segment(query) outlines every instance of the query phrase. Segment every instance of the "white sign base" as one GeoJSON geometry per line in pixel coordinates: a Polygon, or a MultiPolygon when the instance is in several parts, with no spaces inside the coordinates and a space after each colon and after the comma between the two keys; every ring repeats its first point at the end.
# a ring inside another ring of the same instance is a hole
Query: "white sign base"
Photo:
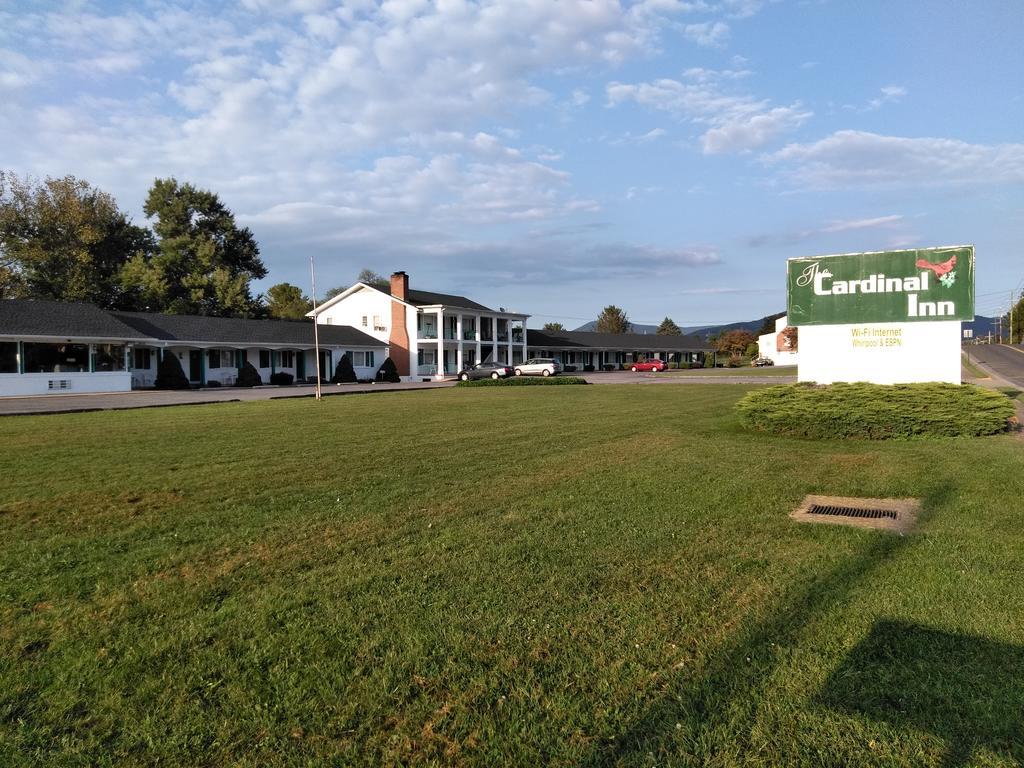
{"type": "Polygon", "coordinates": [[[838,382],[868,382],[882,384],[933,382],[961,383],[961,322],[957,320],[904,323],[873,323],[850,325],[799,326],[798,339],[799,362],[797,379],[801,382],[833,383],[838,382]]]}

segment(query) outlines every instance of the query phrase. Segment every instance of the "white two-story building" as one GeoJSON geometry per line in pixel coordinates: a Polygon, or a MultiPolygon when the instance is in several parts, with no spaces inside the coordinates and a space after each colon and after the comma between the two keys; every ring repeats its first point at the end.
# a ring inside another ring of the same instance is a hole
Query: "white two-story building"
{"type": "Polygon", "coordinates": [[[390,356],[403,379],[430,378],[440,379],[457,375],[461,370],[478,362],[493,361],[514,365],[526,358],[526,315],[501,309],[494,310],[462,296],[411,289],[406,272],[395,272],[390,278],[390,291],[359,282],[316,307],[310,314],[322,325],[348,325],[387,344],[390,356]]]}

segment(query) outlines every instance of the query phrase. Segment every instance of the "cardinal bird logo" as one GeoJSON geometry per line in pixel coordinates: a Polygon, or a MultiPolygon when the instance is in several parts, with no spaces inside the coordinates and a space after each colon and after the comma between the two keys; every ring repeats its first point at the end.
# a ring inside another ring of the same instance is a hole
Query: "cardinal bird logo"
{"type": "Polygon", "coordinates": [[[936,264],[923,259],[916,260],[916,267],[932,271],[944,287],[949,288],[954,284],[956,276],[955,267],[957,259],[955,254],[946,261],[936,264]]]}

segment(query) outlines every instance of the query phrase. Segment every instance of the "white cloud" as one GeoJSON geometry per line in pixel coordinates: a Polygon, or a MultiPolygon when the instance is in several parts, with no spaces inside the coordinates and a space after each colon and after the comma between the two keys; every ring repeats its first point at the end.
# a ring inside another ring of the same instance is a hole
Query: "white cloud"
{"type": "Polygon", "coordinates": [[[717,154],[742,151],[760,147],[781,135],[798,127],[811,116],[810,112],[802,111],[796,107],[778,107],[759,114],[743,115],[728,119],[718,126],[707,131],[701,138],[704,154],[717,154]]]}
{"type": "Polygon", "coordinates": [[[792,144],[764,157],[764,162],[770,166],[780,167],[785,178],[796,186],[815,189],[863,186],[936,186],[1017,183],[1024,183],[1024,144],[983,145],[943,138],[912,138],[889,136],[844,129],[814,143],[792,144]]]}
{"type": "Polygon", "coordinates": [[[832,233],[874,228],[886,226],[902,221],[905,216],[895,214],[878,217],[833,221],[822,227],[819,231],[823,233],[832,233]]]}
{"type": "Polygon", "coordinates": [[[803,109],[798,102],[786,107],[771,107],[769,103],[741,93],[732,93],[724,89],[725,82],[741,79],[747,73],[732,70],[718,71],[696,68],[683,73],[690,82],[668,79],[636,84],[610,83],[607,87],[608,105],[613,106],[632,101],[647,107],[666,111],[681,119],[709,126],[701,137],[701,145],[705,154],[745,151],[758,148],[801,125],[812,116],[812,112],[803,109]]]}
{"type": "MultiPolygon", "coordinates": [[[[753,247],[789,245],[825,235],[875,229],[892,230],[905,221],[905,217],[899,213],[881,216],[851,219],[834,219],[820,226],[777,233],[756,235],[747,239],[747,244],[753,247]]],[[[904,233],[894,237],[905,237],[904,233]]]]}
{"type": "Polygon", "coordinates": [[[701,46],[708,47],[722,47],[728,39],[730,32],[729,24],[719,21],[714,22],[705,22],[685,25],[683,29],[684,36],[689,40],[701,46]]]}

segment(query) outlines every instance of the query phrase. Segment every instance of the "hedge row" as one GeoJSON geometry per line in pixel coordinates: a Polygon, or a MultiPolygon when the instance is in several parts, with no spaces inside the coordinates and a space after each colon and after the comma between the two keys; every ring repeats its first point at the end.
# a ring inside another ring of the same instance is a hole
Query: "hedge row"
{"type": "Polygon", "coordinates": [[[830,385],[797,384],[772,386],[750,392],[736,406],[742,424],[747,428],[776,434],[818,439],[839,438],[882,439],[924,437],[979,436],[1007,431],[1015,409],[1006,395],[975,386],[935,383],[895,385],[882,385],[863,383],[838,383],[830,385]]]}
{"type": "Polygon", "coordinates": [[[501,379],[482,379],[457,382],[458,387],[487,387],[518,386],[583,385],[589,383],[581,377],[563,376],[537,377],[526,376],[517,376],[501,379]]]}

